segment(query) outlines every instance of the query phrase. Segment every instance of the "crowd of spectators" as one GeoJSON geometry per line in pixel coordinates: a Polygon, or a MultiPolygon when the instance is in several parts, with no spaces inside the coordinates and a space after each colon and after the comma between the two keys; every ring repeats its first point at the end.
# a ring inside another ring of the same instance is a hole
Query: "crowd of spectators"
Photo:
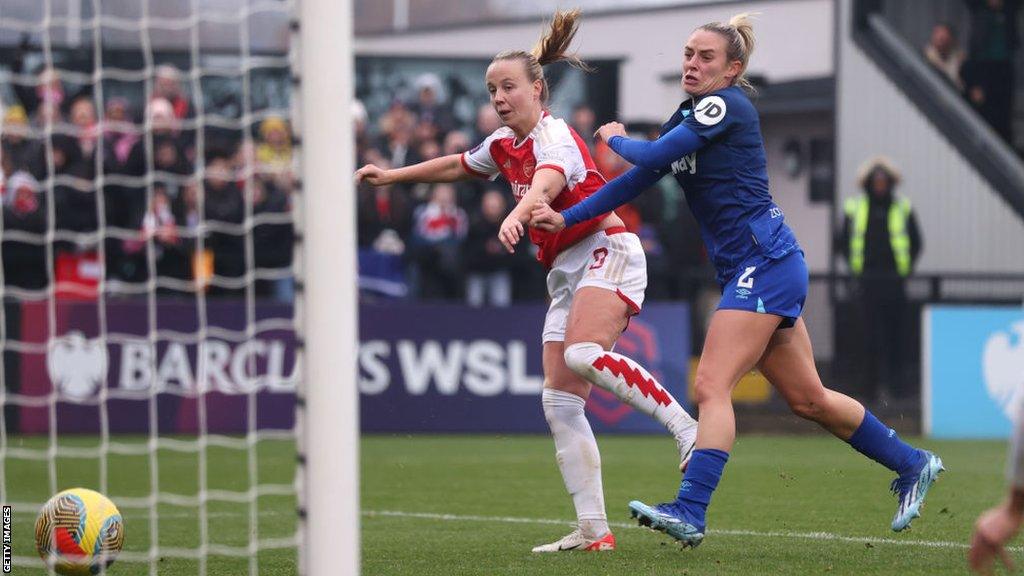
{"type": "MultiPolygon", "coordinates": [[[[113,96],[99,102],[98,91],[72,86],[53,68],[40,71],[33,82],[14,83],[15,100],[4,103],[2,135],[3,216],[5,233],[2,247],[4,283],[9,287],[40,291],[53,283],[59,296],[96,298],[99,281],[105,279],[107,294],[144,294],[153,272],[160,294],[190,296],[201,290],[211,295],[245,295],[249,279],[254,279],[256,296],[290,300],[292,293],[291,267],[294,232],[290,217],[293,182],[290,127],[284,118],[263,114],[257,126],[217,131],[196,121],[195,106],[177,68],[165,64],[154,69],[148,102],[113,96]],[[48,251],[46,233],[53,230],[52,256],[48,251]],[[198,130],[202,130],[202,146],[197,142],[198,130]]],[[[21,74],[20,60],[12,71],[21,74]]]]}
{"type": "Polygon", "coordinates": [[[1017,21],[1022,0],[963,0],[969,11],[970,35],[964,51],[958,37],[958,31],[952,23],[943,22],[935,24],[928,42],[924,49],[925,58],[978,112],[983,119],[1008,143],[1015,145],[1013,132],[1016,56],[1020,41],[1017,21]]]}
{"type": "MultiPolygon", "coordinates": [[[[524,239],[510,255],[497,239],[498,228],[515,201],[504,180],[489,181],[473,179],[450,184],[420,184],[374,187],[364,184],[357,189],[360,284],[364,298],[408,297],[423,300],[463,301],[473,306],[504,306],[517,301],[542,300],[546,297],[545,270],[535,260],[535,248],[524,239]]],[[[439,98],[441,79],[427,74],[416,81],[415,97],[410,101],[395,100],[376,118],[369,117],[364,107],[357,102],[353,110],[357,132],[356,166],[372,163],[383,168],[400,167],[469,149],[500,127],[500,120],[489,103],[481,100],[474,119],[461,125],[452,110],[439,98]]],[[[631,230],[639,235],[647,252],[650,277],[648,295],[657,298],[692,298],[709,277],[706,256],[682,196],[673,182],[641,195],[634,203],[616,210],[631,230]]],[[[610,180],[630,167],[605,145],[592,139],[598,120],[590,107],[580,103],[565,117],[586,143],[601,173],[610,180]]],[[[641,126],[647,137],[657,137],[657,127],[641,126]]]]}
{"type": "MultiPolygon", "coordinates": [[[[258,124],[233,130],[216,129],[196,118],[196,105],[179,70],[168,64],[155,67],[148,100],[111,96],[73,85],[50,67],[13,86],[15,97],[4,102],[2,145],[4,239],[2,248],[4,283],[9,287],[39,291],[52,285],[61,297],[96,298],[101,278],[107,294],[144,294],[152,278],[160,294],[189,296],[201,290],[210,295],[243,296],[254,272],[256,296],[290,300],[294,289],[290,272],[294,233],[290,216],[294,181],[290,126],[285,118],[258,113],[258,124]],[[46,241],[53,231],[52,252],[46,241]]],[[[362,184],[356,191],[360,284],[362,297],[463,301],[475,307],[545,299],[545,271],[535,260],[535,248],[524,240],[511,255],[503,249],[495,234],[514,201],[506,182],[473,179],[450,184],[424,184],[371,187],[362,184]]],[[[474,118],[463,123],[442,97],[440,78],[428,74],[416,80],[413,99],[397,99],[372,119],[358,100],[353,106],[357,165],[402,166],[465,151],[501,126],[489,102],[480,101],[474,118]]],[[[650,262],[650,296],[691,298],[707,275],[707,263],[683,201],[675,186],[665,186],[618,210],[630,229],[641,236],[650,262]]],[[[566,117],[590,148],[600,171],[610,180],[629,166],[592,136],[598,120],[590,107],[578,104],[566,117]]],[[[26,78],[16,61],[16,78],[26,78]]]]}

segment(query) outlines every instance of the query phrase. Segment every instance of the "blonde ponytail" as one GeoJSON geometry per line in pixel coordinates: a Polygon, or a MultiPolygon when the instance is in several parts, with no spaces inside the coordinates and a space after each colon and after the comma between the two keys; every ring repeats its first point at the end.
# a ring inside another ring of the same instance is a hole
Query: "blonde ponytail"
{"type": "Polygon", "coordinates": [[[591,71],[591,68],[574,53],[569,54],[568,49],[578,30],[581,10],[577,8],[569,11],[556,11],[548,28],[534,47],[531,52],[541,66],[560,61],[566,61],[572,66],[585,71],[591,71]]]}
{"type": "Polygon", "coordinates": [[[567,11],[556,11],[547,29],[530,52],[519,50],[504,51],[495,56],[493,61],[506,60],[519,60],[523,61],[529,81],[542,80],[541,103],[546,104],[549,97],[549,88],[543,72],[543,66],[556,62],[563,61],[576,68],[589,72],[594,70],[574,53],[567,53],[578,29],[581,12],[579,8],[567,11]]]}

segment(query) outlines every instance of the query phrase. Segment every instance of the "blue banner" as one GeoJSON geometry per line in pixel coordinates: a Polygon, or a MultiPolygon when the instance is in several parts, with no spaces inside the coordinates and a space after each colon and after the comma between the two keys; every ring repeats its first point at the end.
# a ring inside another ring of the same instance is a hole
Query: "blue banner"
{"type": "Polygon", "coordinates": [[[1004,438],[1009,437],[1024,389],[1024,309],[1008,307],[930,306],[925,310],[923,332],[925,347],[923,356],[924,392],[922,397],[925,434],[937,438],[1004,438]]]}
{"type": "MultiPolygon", "coordinates": [[[[360,310],[359,376],[361,427],[364,432],[548,432],[540,401],[543,384],[541,331],[547,307],[542,305],[518,305],[507,308],[473,308],[457,305],[395,304],[363,305],[360,310]]],[[[616,350],[640,362],[681,402],[685,403],[690,352],[688,307],[684,304],[648,304],[618,341],[616,350]]],[[[595,387],[587,404],[588,417],[596,432],[664,432],[658,422],[621,404],[613,395],[595,387]]]]}

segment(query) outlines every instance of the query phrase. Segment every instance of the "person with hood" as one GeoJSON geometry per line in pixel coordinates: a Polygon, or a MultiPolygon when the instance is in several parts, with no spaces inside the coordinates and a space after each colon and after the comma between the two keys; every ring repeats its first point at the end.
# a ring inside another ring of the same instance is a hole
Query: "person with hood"
{"type": "Polygon", "coordinates": [[[845,202],[841,247],[854,280],[854,293],[858,301],[858,317],[867,319],[864,342],[865,390],[881,401],[907,393],[900,384],[902,341],[908,308],[905,281],[912,271],[922,248],[922,239],[910,199],[895,192],[901,181],[900,171],[887,158],[877,157],[866,161],[859,171],[858,183],[862,191],[845,202]]]}

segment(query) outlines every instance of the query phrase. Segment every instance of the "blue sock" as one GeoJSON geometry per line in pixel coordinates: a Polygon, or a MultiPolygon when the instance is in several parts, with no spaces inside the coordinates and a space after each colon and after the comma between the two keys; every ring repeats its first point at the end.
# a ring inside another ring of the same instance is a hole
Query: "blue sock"
{"type": "Polygon", "coordinates": [[[901,475],[915,471],[920,463],[923,453],[900,439],[893,429],[887,427],[882,423],[869,411],[865,408],[865,414],[862,422],[848,441],[851,446],[859,452],[901,475]]]}
{"type": "Polygon", "coordinates": [[[703,532],[706,524],[705,520],[706,510],[710,502],[712,494],[718,484],[730,453],[715,449],[695,449],[680,487],[676,502],[677,506],[683,510],[687,519],[703,532]]]}

